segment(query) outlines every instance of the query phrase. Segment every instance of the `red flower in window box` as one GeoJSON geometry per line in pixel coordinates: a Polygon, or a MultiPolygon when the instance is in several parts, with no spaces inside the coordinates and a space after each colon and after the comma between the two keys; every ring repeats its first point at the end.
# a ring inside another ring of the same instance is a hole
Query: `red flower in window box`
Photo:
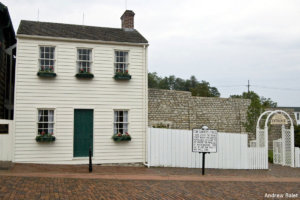
{"type": "Polygon", "coordinates": [[[127,131],[125,134],[121,134],[120,131],[118,134],[114,134],[112,137],[112,139],[116,142],[127,141],[131,141],[131,137],[128,133],[127,131]]]}
{"type": "Polygon", "coordinates": [[[84,71],[83,67],[82,69],[81,67],[80,72],[83,73],[84,71]]]}
{"type": "Polygon", "coordinates": [[[45,131],[42,131],[41,134],[43,137],[45,135],[45,131]]]}

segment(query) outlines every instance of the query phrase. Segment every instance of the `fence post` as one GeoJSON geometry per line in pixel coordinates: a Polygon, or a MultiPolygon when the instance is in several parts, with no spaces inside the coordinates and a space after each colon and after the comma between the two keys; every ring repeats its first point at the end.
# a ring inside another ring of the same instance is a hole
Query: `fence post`
{"type": "Polygon", "coordinates": [[[91,145],[89,148],[89,172],[92,172],[92,154],[91,145]]]}

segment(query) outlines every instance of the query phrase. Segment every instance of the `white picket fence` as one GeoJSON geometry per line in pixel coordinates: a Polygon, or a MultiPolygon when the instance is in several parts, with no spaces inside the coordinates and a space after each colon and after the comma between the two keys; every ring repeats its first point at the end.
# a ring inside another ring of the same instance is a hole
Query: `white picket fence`
{"type": "Polygon", "coordinates": [[[299,147],[295,147],[295,167],[300,167],[300,148],[299,147]]]}
{"type": "MultiPolygon", "coordinates": [[[[149,128],[147,142],[148,140],[148,162],[149,166],[177,167],[198,168],[202,168],[202,154],[192,152],[192,130],[186,130],[163,129],[153,128],[149,128]]],[[[235,169],[267,169],[268,167],[267,156],[265,148],[248,148],[248,134],[224,133],[218,133],[217,153],[206,154],[205,164],[206,168],[235,169]]]]}
{"type": "Polygon", "coordinates": [[[13,133],[14,127],[14,121],[12,120],[6,120],[0,119],[0,124],[3,125],[8,125],[8,133],[0,133],[0,161],[12,161],[13,151],[13,143],[14,131],[13,133]]]}

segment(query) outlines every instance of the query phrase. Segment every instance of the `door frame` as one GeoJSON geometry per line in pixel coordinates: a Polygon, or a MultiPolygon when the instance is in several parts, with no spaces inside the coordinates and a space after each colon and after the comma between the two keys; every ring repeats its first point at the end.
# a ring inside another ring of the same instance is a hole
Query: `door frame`
{"type": "Polygon", "coordinates": [[[87,107],[89,106],[83,107],[79,106],[77,107],[73,107],[72,112],[72,134],[73,132],[72,137],[72,156],[73,160],[79,160],[88,158],[86,157],[74,157],[74,138],[75,134],[74,123],[75,111],[76,109],[85,110],[93,110],[93,145],[92,160],[95,156],[95,108],[93,107],[87,107]]]}

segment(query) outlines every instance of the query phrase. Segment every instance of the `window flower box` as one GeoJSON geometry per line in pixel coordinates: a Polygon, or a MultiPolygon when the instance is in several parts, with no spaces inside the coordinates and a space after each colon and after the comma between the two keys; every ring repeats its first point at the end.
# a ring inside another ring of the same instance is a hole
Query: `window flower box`
{"type": "Polygon", "coordinates": [[[126,72],[121,72],[119,69],[115,74],[114,79],[117,80],[130,80],[131,78],[131,76],[128,72],[128,70],[124,71],[126,72]]]}
{"type": "Polygon", "coordinates": [[[52,72],[45,72],[39,71],[37,74],[38,76],[43,77],[55,77],[56,75],[56,73],[52,72]]]}
{"type": "Polygon", "coordinates": [[[93,74],[89,72],[89,69],[86,70],[82,68],[78,71],[80,72],[75,75],[77,78],[92,78],[95,76],[93,74]]]}
{"type": "Polygon", "coordinates": [[[92,78],[95,76],[91,73],[77,73],[75,76],[78,78],[92,78]]]}
{"type": "Polygon", "coordinates": [[[47,134],[44,133],[46,132],[42,132],[37,135],[39,136],[36,136],[36,141],[39,142],[51,142],[55,141],[56,137],[55,139],[55,136],[53,136],[53,133],[47,134]]]}
{"type": "Polygon", "coordinates": [[[127,141],[131,141],[131,136],[126,132],[125,134],[117,133],[119,134],[114,134],[112,137],[112,139],[116,142],[127,141]]]}
{"type": "Polygon", "coordinates": [[[54,69],[53,66],[41,66],[41,67],[38,73],[37,74],[38,76],[43,77],[55,77],[56,75],[56,73],[54,73],[54,69]]]}

